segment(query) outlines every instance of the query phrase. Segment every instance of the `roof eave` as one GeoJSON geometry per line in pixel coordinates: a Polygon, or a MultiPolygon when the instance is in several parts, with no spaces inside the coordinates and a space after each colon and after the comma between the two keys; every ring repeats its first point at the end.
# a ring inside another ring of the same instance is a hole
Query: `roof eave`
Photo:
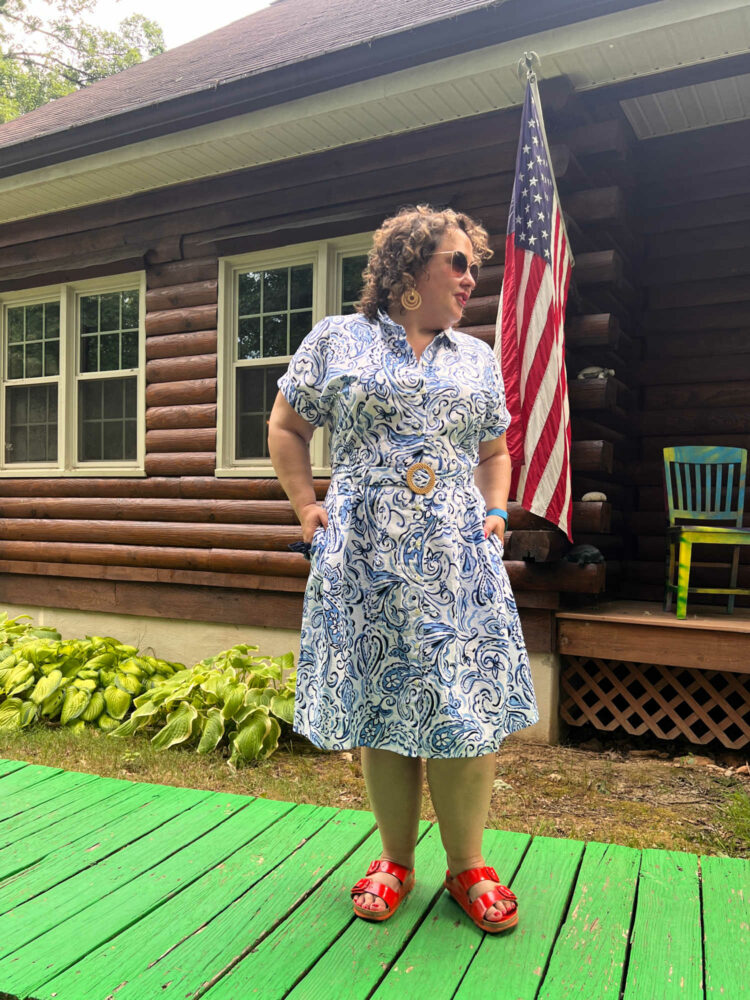
{"type": "Polygon", "coordinates": [[[0,177],[5,177],[243,114],[442,58],[470,51],[478,45],[484,46],[620,10],[648,5],[658,0],[540,0],[530,14],[528,1],[502,3],[508,18],[498,23],[498,3],[453,17],[449,36],[445,30],[445,19],[257,74],[251,74],[173,98],[149,102],[117,115],[91,121],[4,147],[0,177]]]}

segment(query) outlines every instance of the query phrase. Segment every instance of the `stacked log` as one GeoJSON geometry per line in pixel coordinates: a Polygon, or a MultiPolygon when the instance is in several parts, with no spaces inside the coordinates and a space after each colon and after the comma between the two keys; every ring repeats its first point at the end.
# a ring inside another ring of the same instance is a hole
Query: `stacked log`
{"type": "MultiPolygon", "coordinates": [[[[642,277],[647,294],[643,326],[643,359],[638,368],[642,404],[639,418],[640,452],[629,469],[637,488],[637,502],[629,522],[638,544],[626,567],[626,595],[658,601],[663,597],[666,512],[663,479],[663,447],[682,445],[705,445],[749,448],[750,436],[750,340],[746,332],[750,313],[750,254],[747,249],[747,218],[750,213],[750,122],[745,121],[711,128],[710,145],[700,131],[651,140],[636,163],[641,193],[640,222],[647,242],[642,277]]],[[[690,585],[728,587],[731,549],[722,547],[694,546],[690,585]]],[[[750,586],[750,550],[740,549],[740,586],[750,586]]],[[[724,596],[695,595],[690,598],[691,607],[703,603],[727,604],[724,596]]],[[[745,526],[750,527],[750,510],[746,509],[745,526]]],[[[737,597],[737,605],[749,604],[748,599],[737,597]]]]}
{"type": "Polygon", "coordinates": [[[155,266],[147,271],[146,320],[146,474],[156,476],[211,475],[216,467],[217,334],[218,268],[217,260],[214,256],[188,261],[177,261],[155,266]]]}

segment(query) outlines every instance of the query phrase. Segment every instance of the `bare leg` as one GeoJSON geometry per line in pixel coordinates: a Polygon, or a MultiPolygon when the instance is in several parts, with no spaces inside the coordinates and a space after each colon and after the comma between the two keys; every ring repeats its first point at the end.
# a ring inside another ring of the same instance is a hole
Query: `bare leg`
{"type": "MultiPolygon", "coordinates": [[[[383,846],[382,857],[411,869],[414,865],[414,855],[421,809],[422,781],[422,762],[420,758],[410,758],[390,751],[363,747],[361,751],[362,767],[370,803],[377,822],[383,846]]],[[[383,899],[370,893],[362,893],[353,899],[362,908],[378,911],[388,909],[383,899]]],[[[395,889],[399,889],[399,882],[395,877],[384,873],[377,873],[371,876],[372,880],[385,883],[395,889]]]]}
{"type": "MultiPolygon", "coordinates": [[[[438,819],[442,842],[446,852],[449,872],[454,875],[468,869],[485,866],[482,851],[482,838],[489,808],[495,771],[495,754],[489,754],[477,758],[427,759],[427,776],[432,800],[438,819]]],[[[513,904],[502,899],[489,908],[485,916],[486,920],[499,920],[513,904]]],[[[469,895],[472,901],[495,886],[492,881],[481,881],[471,888],[469,895]]]]}

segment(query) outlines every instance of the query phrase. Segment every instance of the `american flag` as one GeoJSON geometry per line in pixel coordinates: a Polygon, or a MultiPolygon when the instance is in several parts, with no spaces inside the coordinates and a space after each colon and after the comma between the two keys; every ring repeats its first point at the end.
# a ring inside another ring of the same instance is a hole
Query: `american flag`
{"type": "Polygon", "coordinates": [[[526,509],[553,522],[571,538],[570,419],[564,356],[564,315],[570,274],[573,264],[551,166],[537,84],[532,74],[527,85],[506,240],[504,276],[496,325],[495,352],[501,364],[511,419],[507,440],[513,466],[511,494],[526,509]]]}

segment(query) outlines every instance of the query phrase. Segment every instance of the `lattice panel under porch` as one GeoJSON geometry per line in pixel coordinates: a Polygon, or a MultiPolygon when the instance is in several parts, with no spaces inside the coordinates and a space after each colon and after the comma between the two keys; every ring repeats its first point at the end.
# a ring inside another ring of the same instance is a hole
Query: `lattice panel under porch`
{"type": "Polygon", "coordinates": [[[750,675],[584,657],[562,656],[560,714],[571,725],[591,724],[598,729],[608,731],[623,729],[634,736],[649,732],[664,740],[684,737],[695,744],[705,744],[717,739],[727,748],[738,749],[750,745],[750,675]]]}

